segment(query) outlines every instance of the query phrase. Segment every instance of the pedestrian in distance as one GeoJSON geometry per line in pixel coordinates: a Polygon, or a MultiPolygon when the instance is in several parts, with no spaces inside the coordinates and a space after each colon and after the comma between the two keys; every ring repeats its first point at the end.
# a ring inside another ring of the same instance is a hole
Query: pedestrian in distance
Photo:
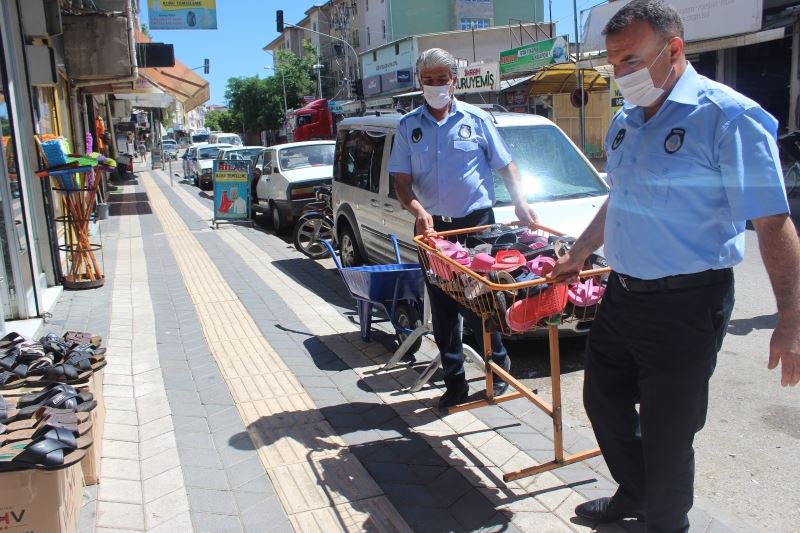
{"type": "Polygon", "coordinates": [[[574,278],[590,254],[603,245],[611,271],[602,306],[588,337],[585,361],[584,404],[609,470],[619,486],[613,497],[584,502],[575,509],[576,515],[600,523],[631,517],[645,520],[648,532],[683,532],[689,529],[688,513],[693,504],[694,460],[693,439],[706,420],[709,383],[734,305],[733,267],[743,259],[745,223],[751,219],[758,237],[760,251],[776,297],[779,319],[770,344],[769,369],[781,365],[781,385],[795,386],[800,378],[800,241],[789,214],[776,142],[777,121],[755,102],[721,84],[699,75],[685,57],[682,22],[678,13],[661,0],[635,0],[616,12],[604,29],[608,59],[626,103],[613,119],[605,139],[610,195],[596,217],[550,275],[554,278],[574,278]]]}
{"type": "MultiPolygon", "coordinates": [[[[420,235],[435,231],[445,231],[494,223],[493,205],[495,201],[492,168],[501,175],[513,201],[517,218],[525,224],[535,223],[536,217],[522,192],[520,174],[505,143],[488,113],[474,106],[457,100],[453,95],[457,78],[457,62],[450,52],[437,48],[431,48],[421,53],[416,63],[419,82],[423,89],[425,103],[402,117],[399,122],[389,163],[389,171],[394,173],[396,193],[401,203],[415,218],[415,234],[420,235]]],[[[446,389],[438,404],[442,409],[464,402],[470,393],[465,378],[459,312],[467,320],[482,346],[482,324],[477,316],[459,305],[440,289],[428,284],[434,338],[441,355],[446,389]]],[[[498,331],[491,334],[492,360],[506,370],[510,370],[510,361],[498,331]]],[[[496,397],[506,392],[509,384],[495,377],[493,391],[496,397]]]]}
{"type": "Polygon", "coordinates": [[[145,142],[141,140],[138,146],[138,152],[143,163],[146,163],[147,161],[146,157],[147,153],[147,148],[145,142]]]}

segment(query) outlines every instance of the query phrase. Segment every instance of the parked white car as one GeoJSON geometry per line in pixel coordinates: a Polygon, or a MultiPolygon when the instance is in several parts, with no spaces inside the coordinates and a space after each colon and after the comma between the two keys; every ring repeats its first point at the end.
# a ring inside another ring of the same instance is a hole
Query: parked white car
{"type": "Polygon", "coordinates": [[[196,155],[192,162],[193,166],[194,183],[202,190],[210,189],[213,185],[213,163],[221,149],[233,147],[228,144],[207,144],[197,147],[196,155]]]}
{"type": "Polygon", "coordinates": [[[196,183],[196,177],[194,174],[194,161],[197,157],[197,148],[208,143],[203,142],[201,143],[196,143],[189,145],[189,146],[181,157],[182,161],[182,167],[184,179],[196,183]]]}
{"type": "Polygon", "coordinates": [[[252,209],[254,213],[263,213],[271,218],[274,230],[278,233],[285,233],[300,214],[304,205],[314,200],[314,187],[323,184],[330,184],[332,179],[335,141],[308,141],[276,145],[266,148],[256,159],[254,166],[254,185],[252,193],[252,209]]]}
{"type": "MultiPolygon", "coordinates": [[[[401,205],[395,194],[393,176],[387,169],[393,138],[401,115],[347,118],[339,123],[332,197],[336,231],[339,241],[341,260],[344,266],[356,266],[366,262],[393,263],[396,259],[387,234],[396,234],[404,262],[417,263],[417,253],[413,241],[413,218],[401,205]]],[[[494,111],[493,116],[499,131],[506,141],[522,176],[525,193],[542,224],[576,237],[582,233],[607,198],[608,187],[596,170],[570,139],[552,122],[542,116],[494,111]]],[[[512,202],[501,177],[495,173],[494,180],[497,202],[494,208],[496,222],[508,222],[516,219],[512,202]]]]}
{"type": "Polygon", "coordinates": [[[208,143],[213,144],[229,144],[233,146],[242,146],[242,141],[238,134],[232,133],[226,133],[214,132],[209,135],[208,143]]]}

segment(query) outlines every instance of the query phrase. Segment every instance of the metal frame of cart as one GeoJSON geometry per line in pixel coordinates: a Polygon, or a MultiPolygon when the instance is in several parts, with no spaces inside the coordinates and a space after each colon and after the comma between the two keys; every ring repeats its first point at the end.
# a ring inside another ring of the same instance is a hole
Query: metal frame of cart
{"type": "MultiPolygon", "coordinates": [[[[494,283],[444,255],[429,244],[429,238],[465,238],[471,234],[476,234],[490,227],[489,225],[435,233],[414,238],[427,279],[457,301],[477,314],[483,321],[483,346],[485,371],[486,398],[461,404],[448,409],[448,413],[463,411],[523,398],[527,399],[548,415],[553,421],[554,460],[505,474],[502,479],[507,482],[555,469],[600,455],[599,447],[570,455],[565,455],[563,441],[559,342],[558,329],[563,322],[591,320],[598,306],[582,309],[574,306],[565,311],[567,283],[563,281],[554,282],[542,279],[510,284],[494,283]],[[491,350],[488,327],[495,329],[506,335],[513,335],[546,328],[548,332],[552,393],[552,405],[491,360],[491,350]],[[515,310],[531,309],[529,317],[522,316],[522,324],[530,323],[530,327],[522,331],[511,327],[506,320],[509,309],[515,305],[515,310]],[[493,380],[495,374],[507,382],[515,391],[493,398],[493,380]],[[537,317],[537,303],[540,310],[552,309],[545,316],[537,317]]],[[[600,268],[580,272],[578,276],[582,279],[606,275],[611,271],[607,268],[600,268]]],[[[542,226],[536,226],[534,231],[546,237],[564,235],[558,231],[542,226]]]]}

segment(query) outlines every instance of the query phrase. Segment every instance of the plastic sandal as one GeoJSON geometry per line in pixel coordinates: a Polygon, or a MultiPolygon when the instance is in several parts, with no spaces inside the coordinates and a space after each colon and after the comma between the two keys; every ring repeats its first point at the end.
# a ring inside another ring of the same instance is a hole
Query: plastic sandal
{"type": "Polygon", "coordinates": [[[95,372],[105,367],[107,363],[104,357],[97,356],[92,348],[88,345],[82,345],[73,349],[68,353],[64,364],[76,367],[82,371],[91,372],[95,372]]]}
{"type": "Polygon", "coordinates": [[[88,400],[81,398],[79,392],[60,391],[38,404],[26,406],[13,411],[7,411],[6,416],[1,422],[7,424],[12,421],[29,418],[33,417],[40,408],[50,408],[73,413],[87,413],[94,409],[97,405],[96,399],[88,400]]]}
{"type": "Polygon", "coordinates": [[[69,384],[76,384],[85,381],[91,376],[92,372],[82,370],[72,365],[63,363],[54,366],[48,367],[40,377],[32,378],[28,378],[28,382],[34,382],[51,383],[53,382],[69,384]]]}
{"type": "Polygon", "coordinates": [[[34,429],[41,424],[46,423],[59,427],[70,428],[80,425],[90,423],[90,414],[87,412],[76,412],[45,407],[41,407],[31,412],[31,416],[25,418],[19,417],[13,421],[5,422],[7,432],[34,429]]]}
{"type": "Polygon", "coordinates": [[[102,337],[88,332],[78,331],[68,331],[64,333],[63,337],[65,341],[75,344],[90,344],[96,348],[99,348],[102,344],[102,337]]]}
{"type": "Polygon", "coordinates": [[[11,332],[6,335],[0,339],[0,350],[4,350],[13,347],[22,342],[26,341],[27,339],[21,335],[15,332],[11,332]]]}
{"type": "Polygon", "coordinates": [[[85,391],[80,391],[71,385],[60,383],[54,383],[47,386],[40,391],[27,394],[20,397],[17,402],[17,407],[20,408],[35,405],[42,405],[49,399],[57,394],[61,393],[74,394],[82,401],[86,402],[94,400],[92,393],[85,391]]]}
{"type": "Polygon", "coordinates": [[[85,455],[86,451],[76,449],[61,441],[43,438],[32,441],[23,441],[0,448],[0,471],[10,471],[26,469],[56,470],[68,467],[78,463],[85,455]]]}
{"type": "Polygon", "coordinates": [[[4,390],[16,388],[23,386],[26,382],[26,378],[24,376],[20,376],[18,373],[10,371],[2,371],[0,374],[0,390],[4,390]]]}
{"type": "MultiPolygon", "coordinates": [[[[43,422],[34,428],[17,430],[8,432],[0,433],[0,447],[4,446],[9,443],[27,440],[34,440],[40,437],[51,438],[55,438],[47,433],[52,431],[69,433],[75,438],[83,437],[92,427],[92,423],[88,422],[84,424],[74,424],[70,425],[49,420],[43,422]]],[[[89,436],[78,442],[76,448],[85,448],[92,444],[92,438],[89,436]]],[[[59,437],[55,440],[61,440],[68,443],[59,437]]]]}

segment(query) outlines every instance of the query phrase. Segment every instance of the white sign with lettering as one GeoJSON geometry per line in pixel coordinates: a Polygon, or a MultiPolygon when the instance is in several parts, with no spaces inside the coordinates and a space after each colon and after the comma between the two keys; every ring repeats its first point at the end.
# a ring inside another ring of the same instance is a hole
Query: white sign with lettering
{"type": "Polygon", "coordinates": [[[461,94],[487,92],[498,92],[500,83],[499,66],[499,62],[485,62],[478,64],[474,64],[459,68],[455,91],[456,94],[461,94]]]}

